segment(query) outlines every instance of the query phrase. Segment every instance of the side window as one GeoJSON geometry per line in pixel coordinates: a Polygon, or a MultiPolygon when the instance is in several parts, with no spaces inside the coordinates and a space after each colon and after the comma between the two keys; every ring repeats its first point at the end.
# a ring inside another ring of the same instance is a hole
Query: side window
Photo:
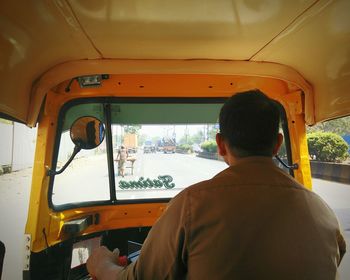
{"type": "MultiPolygon", "coordinates": [[[[283,134],[283,142],[281,146],[277,155],[284,163],[288,164],[288,160],[287,151],[285,135],[281,127],[279,132],[283,134]]],[[[289,174],[289,169],[284,166],[276,159],[274,159],[275,162],[277,166],[287,173],[289,174]]]]}
{"type": "MultiPolygon", "coordinates": [[[[81,150],[63,173],[55,176],[54,181],[52,197],[53,206],[57,206],[70,203],[80,203],[90,201],[100,201],[109,200],[110,196],[106,148],[106,139],[96,148],[89,150],[81,150]]],[[[72,107],[66,112],[64,119],[62,132],[60,136],[60,142],[57,161],[57,166],[56,170],[59,170],[67,161],[70,157],[74,149],[74,145],[70,137],[70,127],[75,120],[83,116],[93,116],[104,122],[103,111],[103,106],[100,104],[84,104],[72,107]]]]}
{"type": "MultiPolygon", "coordinates": [[[[290,159],[291,161],[290,147],[290,143],[288,127],[288,123],[286,118],[286,114],[284,108],[279,103],[280,111],[280,117],[281,115],[279,133],[283,134],[283,141],[277,155],[286,165],[291,165],[290,159]]],[[[283,165],[280,161],[275,158],[273,159],[277,166],[287,173],[293,176],[293,172],[288,168],[283,165]]]]}

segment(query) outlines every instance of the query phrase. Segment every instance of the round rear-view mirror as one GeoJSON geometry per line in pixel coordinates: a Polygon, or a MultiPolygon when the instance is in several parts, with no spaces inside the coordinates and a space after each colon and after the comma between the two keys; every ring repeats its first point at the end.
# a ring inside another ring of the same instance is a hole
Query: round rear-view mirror
{"type": "Polygon", "coordinates": [[[70,129],[70,136],[73,143],[78,147],[82,149],[93,149],[100,145],[104,139],[105,133],[105,128],[103,123],[98,119],[94,117],[90,116],[86,116],[77,119],[72,125],[70,129]]]}

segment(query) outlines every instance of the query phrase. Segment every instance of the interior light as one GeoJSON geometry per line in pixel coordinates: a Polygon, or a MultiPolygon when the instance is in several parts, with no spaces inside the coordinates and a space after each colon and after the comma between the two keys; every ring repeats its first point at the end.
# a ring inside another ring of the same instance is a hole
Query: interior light
{"type": "Polygon", "coordinates": [[[78,77],[78,81],[81,88],[92,87],[97,87],[101,86],[102,75],[92,75],[90,76],[84,76],[78,77]]]}

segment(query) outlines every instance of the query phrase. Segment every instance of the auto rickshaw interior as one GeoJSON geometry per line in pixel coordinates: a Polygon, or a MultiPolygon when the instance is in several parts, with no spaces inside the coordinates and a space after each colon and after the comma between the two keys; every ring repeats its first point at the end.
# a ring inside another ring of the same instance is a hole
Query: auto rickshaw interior
{"type": "MultiPolygon", "coordinates": [[[[254,1],[159,1],[97,1],[85,0],[29,1],[19,0],[0,3],[0,66],[0,116],[38,129],[27,223],[25,229],[25,254],[23,270],[25,279],[83,279],[87,277],[84,264],[91,248],[101,243],[112,249],[119,246],[122,255],[129,255],[139,248],[151,227],[163,212],[171,198],[188,185],[209,178],[224,168],[225,162],[218,160],[209,160],[176,151],[185,138],[200,137],[203,141],[218,130],[218,113],[224,100],[235,93],[257,88],[281,104],[282,117],[281,128],[286,142],[279,156],[290,168],[282,167],[300,183],[311,189],[311,176],[305,126],[350,114],[349,84],[350,22],[348,0],[322,1],[317,0],[297,1],[270,0],[254,1]],[[123,166],[117,156],[127,134],[136,130],[139,138],[129,137],[129,156],[123,166]],[[125,169],[125,177],[119,171],[122,165],[125,169]]],[[[199,154],[201,146],[192,146],[193,151],[199,154]]]]}
{"type": "MultiPolygon", "coordinates": [[[[114,79],[117,85],[119,76],[105,75],[99,85],[83,87],[79,84],[79,78],[65,82],[48,95],[45,106],[42,112],[43,124],[46,118],[53,120],[52,116],[57,116],[57,123],[52,121],[50,125],[56,128],[53,139],[54,147],[52,157],[51,168],[46,170],[48,185],[47,204],[51,219],[49,229],[43,228],[41,234],[43,244],[37,244],[39,250],[30,254],[30,276],[34,279],[84,279],[87,275],[85,263],[92,249],[101,244],[111,249],[119,248],[122,255],[128,256],[128,261],[134,260],[153,223],[165,208],[168,201],[184,188],[201,180],[208,179],[226,167],[223,161],[211,161],[210,168],[204,166],[197,170],[185,162],[173,166],[174,156],[158,151],[153,154],[143,154],[139,151],[131,155],[135,160],[134,170],[124,177],[118,176],[116,160],[118,151],[126,128],[137,126],[150,135],[156,133],[160,135],[171,134],[175,139],[178,132],[201,131],[209,126],[215,131],[219,132],[218,117],[221,106],[230,93],[219,96],[191,97],[109,97],[98,94],[104,83],[114,79]],[[63,106],[52,106],[49,112],[46,107],[57,102],[63,106]],[[81,98],[81,91],[88,91],[88,96],[81,98]],[[79,97],[74,99],[74,90],[79,91],[79,97]],[[61,96],[65,102],[56,97],[61,96]]],[[[292,157],[288,123],[295,124],[294,120],[288,121],[287,113],[282,104],[287,95],[273,96],[280,104],[281,116],[281,130],[285,137],[284,146],[280,153],[283,162],[291,167],[294,163],[292,157]]],[[[294,169],[285,167],[276,161],[279,166],[292,175],[301,171],[298,166],[294,169]]]]}

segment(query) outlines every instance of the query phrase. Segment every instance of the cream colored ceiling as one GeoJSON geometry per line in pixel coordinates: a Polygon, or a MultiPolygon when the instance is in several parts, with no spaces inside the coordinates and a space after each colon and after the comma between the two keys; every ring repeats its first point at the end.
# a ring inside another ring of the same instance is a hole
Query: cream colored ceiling
{"type": "Polygon", "coordinates": [[[288,65],[297,70],[313,86],[315,94],[314,104],[315,108],[316,120],[321,120],[335,118],[339,116],[350,114],[350,0],[343,0],[341,1],[321,1],[292,24],[286,31],[282,33],[265,48],[252,58],[251,60],[275,62],[288,65]]]}
{"type": "MultiPolygon", "coordinates": [[[[165,59],[187,60],[186,65],[190,65],[187,59],[213,60],[213,66],[217,60],[236,60],[276,62],[292,68],[301,74],[314,88],[315,108],[314,114],[317,121],[338,116],[350,114],[350,95],[348,91],[350,87],[350,41],[349,1],[345,0],[332,1],[302,0],[297,1],[275,0],[240,0],[235,1],[201,0],[155,0],[151,1],[114,0],[76,0],[24,1],[0,1],[0,111],[26,123],[34,104],[38,107],[44,96],[37,94],[39,80],[47,73],[54,73],[53,69],[67,65],[68,73],[70,62],[79,61],[81,66],[75,69],[74,74],[88,74],[83,61],[92,60],[98,70],[103,72],[104,64],[98,64],[99,59],[110,60],[131,59],[138,60],[165,59]]],[[[50,86],[63,81],[51,74],[50,86]]],[[[179,72],[187,73],[188,69],[185,65],[179,72]]],[[[313,106],[313,100],[308,98],[309,106],[313,106]]],[[[49,90],[40,87],[41,92],[49,90]]],[[[229,74],[231,70],[226,70],[224,74],[229,74]]]]}
{"type": "Polygon", "coordinates": [[[307,8],[314,1],[273,1],[269,0],[259,1],[253,0],[229,1],[207,0],[183,0],[131,1],[127,0],[121,1],[70,1],[69,1],[79,21],[97,48],[106,58],[167,59],[182,59],[195,58],[218,59],[247,60],[279,33],[281,29],[288,26],[292,20],[307,8]]]}

